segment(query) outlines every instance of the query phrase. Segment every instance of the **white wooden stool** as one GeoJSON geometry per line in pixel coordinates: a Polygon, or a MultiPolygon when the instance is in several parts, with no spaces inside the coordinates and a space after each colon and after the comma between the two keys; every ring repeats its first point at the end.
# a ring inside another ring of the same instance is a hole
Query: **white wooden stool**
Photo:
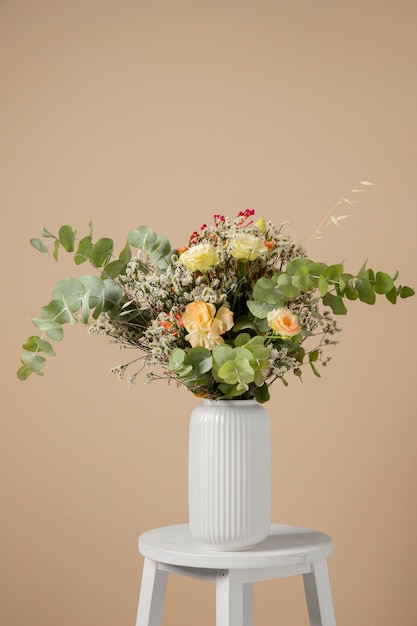
{"type": "Polygon", "coordinates": [[[188,524],[160,528],[146,532],[139,537],[139,551],[145,557],[142,578],[136,626],[160,626],[162,622],[163,605],[168,574],[174,573],[216,583],[216,626],[252,626],[252,583],[302,574],[311,626],[336,626],[326,558],[332,554],[332,540],[326,535],[315,531],[292,526],[273,524],[268,538],[255,549],[237,552],[219,552],[203,547],[190,536],[188,524]]]}

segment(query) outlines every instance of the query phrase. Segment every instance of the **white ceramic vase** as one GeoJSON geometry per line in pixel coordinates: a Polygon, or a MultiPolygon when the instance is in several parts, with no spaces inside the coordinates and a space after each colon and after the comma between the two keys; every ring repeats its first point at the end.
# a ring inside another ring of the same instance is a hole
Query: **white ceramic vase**
{"type": "Polygon", "coordinates": [[[271,441],[269,415],[263,406],[254,400],[241,400],[219,401],[204,400],[191,414],[189,434],[189,523],[192,536],[207,547],[217,550],[232,551],[251,549],[263,541],[269,534],[271,521],[271,441]]]}

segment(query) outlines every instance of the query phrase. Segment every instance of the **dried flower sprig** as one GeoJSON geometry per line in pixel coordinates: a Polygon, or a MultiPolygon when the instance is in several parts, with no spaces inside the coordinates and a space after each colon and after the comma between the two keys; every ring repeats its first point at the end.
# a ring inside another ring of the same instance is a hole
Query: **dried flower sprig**
{"type": "MultiPolygon", "coordinates": [[[[339,214],[339,209],[343,206],[351,206],[357,203],[348,196],[353,193],[362,193],[366,191],[366,189],[355,187],[346,191],[331,208],[325,215],[305,244],[303,246],[307,249],[312,240],[317,239],[324,239],[323,228],[333,224],[340,227],[340,222],[350,217],[350,214],[339,214]]],[[[365,187],[374,186],[374,183],[365,180],[360,182],[360,185],[365,187]]]]}

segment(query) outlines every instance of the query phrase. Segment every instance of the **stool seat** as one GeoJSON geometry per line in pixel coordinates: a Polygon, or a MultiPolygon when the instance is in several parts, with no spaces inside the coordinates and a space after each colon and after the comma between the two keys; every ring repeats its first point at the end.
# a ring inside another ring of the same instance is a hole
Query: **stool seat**
{"type": "Polygon", "coordinates": [[[252,626],[252,584],[259,581],[275,579],[302,574],[311,626],[336,626],[326,560],[332,553],[332,542],[330,537],[320,532],[299,527],[272,523],[270,533],[266,540],[251,550],[235,552],[216,551],[203,546],[191,537],[188,523],[151,530],[139,536],[139,551],[145,557],[136,626],[161,626],[163,605],[168,574],[173,573],[205,580],[216,584],[216,626],[252,626]]]}

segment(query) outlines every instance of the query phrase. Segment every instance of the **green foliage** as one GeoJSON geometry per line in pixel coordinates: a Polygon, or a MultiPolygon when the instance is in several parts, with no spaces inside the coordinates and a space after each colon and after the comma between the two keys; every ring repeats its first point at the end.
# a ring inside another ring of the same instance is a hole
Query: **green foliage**
{"type": "Polygon", "coordinates": [[[107,236],[95,240],[91,221],[87,233],[79,239],[73,226],[63,224],[56,235],[42,227],[41,238],[31,238],[31,245],[42,254],[50,253],[57,262],[62,250],[72,255],[76,267],[88,262],[95,274],[60,279],[52,290],[52,298],[32,320],[39,333],[30,336],[23,345],[18,378],[25,381],[32,373],[42,376],[46,359],[56,354],[51,342],[63,340],[65,325],[87,324],[96,321],[96,326],[117,340],[148,351],[152,357],[148,362],[162,364],[164,376],[179,381],[195,394],[216,399],[253,398],[265,403],[269,398],[269,385],[278,378],[287,386],[286,374],[291,371],[300,379],[303,366],[309,366],[315,376],[320,376],[317,365],[325,362],[322,356],[323,347],[333,342],[326,338],[339,330],[331,315],[346,315],[348,302],[358,301],[372,306],[381,295],[394,305],[398,299],[414,296],[414,289],[398,283],[398,272],[394,275],[372,270],[364,263],[356,274],[346,273],[342,263],[328,265],[305,257],[302,248],[288,246],[280,231],[264,223],[262,229],[252,222],[243,226],[248,215],[240,214],[234,222],[220,217],[212,230],[205,226],[190,239],[190,247],[197,246],[195,260],[201,256],[199,269],[187,272],[187,264],[182,265],[178,251],[172,249],[168,238],[145,225],[130,231],[120,252],[115,252],[115,241],[107,236]],[[195,301],[210,308],[202,322],[197,314],[192,322],[207,340],[202,340],[185,321],[191,293],[196,293],[195,301]],[[302,344],[316,335],[320,338],[308,350],[302,344]],[[217,317],[220,301],[226,309],[217,317]],[[153,304],[146,303],[148,294],[152,294],[153,304]],[[138,251],[132,260],[132,247],[138,251]],[[248,229],[246,243],[244,229],[248,229]]]}
{"type": "MultiPolygon", "coordinates": [[[[168,239],[163,235],[157,235],[149,227],[143,226],[129,233],[128,240],[116,259],[114,256],[115,243],[112,238],[103,237],[94,242],[91,221],[89,233],[81,238],[76,246],[76,230],[68,225],[61,226],[57,236],[42,227],[41,234],[45,240],[50,240],[53,245],[53,257],[57,262],[61,248],[70,253],[74,253],[74,264],[80,265],[88,261],[93,268],[100,271],[98,276],[85,275],[78,278],[65,278],[58,281],[53,290],[53,299],[41,309],[40,316],[32,318],[33,325],[43,333],[43,337],[31,336],[23,345],[24,351],[21,356],[22,365],[17,373],[19,380],[26,380],[33,372],[42,376],[46,358],[39,353],[53,357],[55,353],[50,343],[43,338],[47,337],[55,341],[61,341],[64,335],[64,325],[88,324],[91,319],[97,319],[104,311],[116,320],[121,314],[124,320],[131,319],[129,310],[124,309],[123,293],[116,279],[124,276],[127,265],[132,257],[131,246],[145,252],[160,269],[166,267],[169,258],[173,253],[168,239]]],[[[35,249],[44,254],[49,255],[48,245],[41,239],[33,238],[29,241],[35,249]]],[[[132,315],[140,319],[136,308],[132,315]]]]}
{"type": "Polygon", "coordinates": [[[200,388],[211,388],[213,383],[211,379],[210,372],[212,365],[212,356],[210,350],[200,347],[196,347],[187,352],[177,347],[170,353],[168,366],[182,383],[195,394],[198,394],[200,388]]]}
{"type": "Polygon", "coordinates": [[[213,379],[218,385],[217,395],[223,399],[239,397],[243,395],[251,389],[259,388],[255,395],[259,402],[265,402],[269,397],[269,392],[262,373],[268,365],[269,350],[265,347],[263,338],[256,336],[251,338],[248,333],[241,333],[234,339],[234,345],[222,344],[215,346],[212,351],[201,347],[192,348],[187,352],[177,347],[170,353],[168,366],[179,380],[194,393],[198,393],[200,388],[210,388],[214,386],[213,379]]]}
{"type": "Polygon", "coordinates": [[[290,262],[285,271],[275,273],[271,278],[262,277],[257,282],[253,290],[253,299],[247,303],[250,311],[256,318],[265,319],[270,311],[277,308],[286,306],[290,300],[300,297],[305,292],[317,289],[324,305],[330,308],[334,315],[345,315],[347,310],[343,299],[354,300],[358,299],[366,304],[373,305],[376,301],[376,295],[385,295],[389,301],[395,304],[397,297],[405,298],[413,296],[415,292],[412,288],[405,286],[395,286],[396,276],[392,277],[384,272],[367,269],[364,263],[357,275],[345,274],[343,264],[327,265],[323,263],[318,263],[305,258],[299,258],[290,262]]]}
{"type": "Polygon", "coordinates": [[[173,252],[171,249],[170,242],[166,236],[156,234],[150,227],[142,226],[137,229],[130,232],[128,236],[128,242],[133,246],[147,253],[152,261],[158,265],[160,269],[166,269],[170,257],[173,252]]]}

